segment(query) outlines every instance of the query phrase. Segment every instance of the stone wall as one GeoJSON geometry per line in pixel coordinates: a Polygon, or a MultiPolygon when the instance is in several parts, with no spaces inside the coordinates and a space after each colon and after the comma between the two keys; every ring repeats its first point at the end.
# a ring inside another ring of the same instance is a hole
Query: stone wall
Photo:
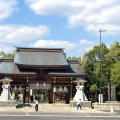
{"type": "MultiPolygon", "coordinates": [[[[81,103],[81,107],[83,107],[92,108],[92,104],[91,101],[82,101],[81,103]]],[[[77,102],[74,101],[70,101],[70,107],[77,107],[77,102]]]]}
{"type": "Polygon", "coordinates": [[[3,101],[0,101],[0,107],[15,107],[16,102],[12,101],[5,101],[7,102],[3,101]]]}

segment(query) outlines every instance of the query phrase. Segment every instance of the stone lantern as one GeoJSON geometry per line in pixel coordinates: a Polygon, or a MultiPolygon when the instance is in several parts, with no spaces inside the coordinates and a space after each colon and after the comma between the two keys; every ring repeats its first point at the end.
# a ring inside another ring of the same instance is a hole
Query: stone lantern
{"type": "Polygon", "coordinates": [[[71,108],[72,107],[76,107],[77,105],[77,101],[80,100],[81,100],[81,104],[82,108],[85,107],[92,109],[90,108],[92,108],[91,101],[88,101],[88,100],[84,92],[84,83],[87,81],[80,79],[82,78],[79,78],[75,81],[73,82],[76,82],[77,86],[76,85],[76,90],[77,90],[75,95],[72,102],[71,100],[70,103],[71,108]]]}
{"type": "Polygon", "coordinates": [[[85,95],[84,90],[84,84],[86,81],[81,79],[77,79],[79,80],[75,81],[77,84],[76,89],[77,89],[74,99],[73,97],[73,101],[79,101],[77,100],[81,99],[81,101],[88,101],[88,100],[85,95]]]}
{"type": "Polygon", "coordinates": [[[14,80],[11,79],[6,77],[0,80],[2,83],[3,81],[2,89],[3,87],[3,90],[0,97],[0,101],[6,101],[13,100],[13,99],[10,92],[10,82],[14,80]]]}

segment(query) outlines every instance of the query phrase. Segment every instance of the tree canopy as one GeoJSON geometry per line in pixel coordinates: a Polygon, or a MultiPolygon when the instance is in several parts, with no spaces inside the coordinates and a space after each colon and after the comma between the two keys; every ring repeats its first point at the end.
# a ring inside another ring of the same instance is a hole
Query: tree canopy
{"type": "Polygon", "coordinates": [[[111,69],[111,76],[110,80],[116,85],[119,86],[120,84],[120,61],[116,63],[115,63],[111,69]]]}
{"type": "Polygon", "coordinates": [[[0,52],[0,57],[3,58],[14,58],[14,54],[6,53],[3,51],[0,52]]]}
{"type": "Polygon", "coordinates": [[[120,86],[120,43],[119,42],[115,42],[112,46],[111,44],[109,55],[108,54],[109,58],[112,58],[109,60],[111,65],[111,70],[110,68],[111,75],[110,79],[115,85],[120,86]]]}
{"type": "Polygon", "coordinates": [[[88,75],[86,77],[88,90],[93,88],[90,88],[93,86],[94,88],[94,83],[99,89],[100,79],[100,59],[101,61],[102,66],[101,73],[102,71],[101,78],[102,86],[106,86],[107,84],[111,82],[118,86],[120,86],[120,72],[119,74],[120,68],[120,43],[118,42],[113,42],[115,43],[111,45],[110,48],[107,48],[105,44],[103,42],[100,47],[100,45],[98,45],[93,47],[93,49],[92,49],[86,53],[84,55],[82,59],[82,65],[84,72],[88,73],[88,75]]]}

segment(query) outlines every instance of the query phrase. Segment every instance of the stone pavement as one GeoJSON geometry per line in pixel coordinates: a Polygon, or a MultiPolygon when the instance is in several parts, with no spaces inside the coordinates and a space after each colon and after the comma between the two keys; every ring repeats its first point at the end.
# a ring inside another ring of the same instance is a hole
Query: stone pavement
{"type": "Polygon", "coordinates": [[[18,104],[17,106],[13,108],[14,107],[11,107],[7,108],[9,107],[2,108],[4,107],[0,107],[0,116],[7,115],[14,115],[15,117],[15,115],[19,116],[17,115],[25,116],[40,115],[74,115],[89,116],[116,116],[120,117],[120,115],[116,113],[110,113],[110,111],[102,111],[93,109],[85,108],[81,109],[83,110],[78,110],[74,107],[75,108],[72,108],[66,105],[67,106],[59,106],[47,104],[41,105],[39,105],[38,113],[36,110],[35,112],[35,104],[18,104]]]}

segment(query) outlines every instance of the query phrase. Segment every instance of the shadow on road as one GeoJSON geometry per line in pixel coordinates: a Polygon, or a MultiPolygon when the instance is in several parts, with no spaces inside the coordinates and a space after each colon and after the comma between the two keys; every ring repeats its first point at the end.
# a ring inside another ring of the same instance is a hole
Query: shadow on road
{"type": "Polygon", "coordinates": [[[33,107],[29,104],[19,104],[15,107],[18,108],[29,107],[33,107]]]}

